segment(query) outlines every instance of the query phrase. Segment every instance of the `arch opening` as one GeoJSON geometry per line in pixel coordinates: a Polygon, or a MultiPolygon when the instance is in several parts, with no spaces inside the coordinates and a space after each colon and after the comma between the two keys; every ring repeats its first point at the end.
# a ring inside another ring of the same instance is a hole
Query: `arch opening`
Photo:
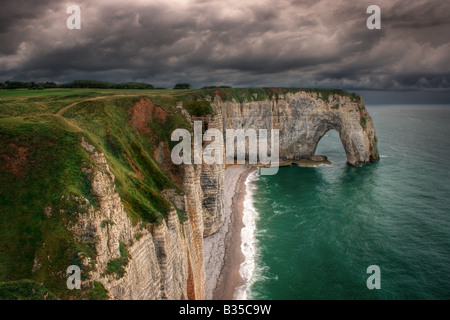
{"type": "Polygon", "coordinates": [[[347,155],[341,138],[338,132],[334,129],[328,129],[323,136],[319,138],[314,150],[314,155],[318,156],[321,155],[325,156],[331,163],[336,164],[347,164],[347,155]]]}

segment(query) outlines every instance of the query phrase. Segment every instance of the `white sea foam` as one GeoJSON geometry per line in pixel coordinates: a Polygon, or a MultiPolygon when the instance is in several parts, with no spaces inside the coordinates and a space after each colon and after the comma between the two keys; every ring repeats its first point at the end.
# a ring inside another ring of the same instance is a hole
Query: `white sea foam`
{"type": "Polygon", "coordinates": [[[326,164],[322,163],[320,164],[311,166],[314,167],[334,167],[334,164],[326,164]]]}
{"type": "Polygon", "coordinates": [[[234,299],[239,300],[243,300],[247,299],[247,291],[253,282],[254,272],[255,272],[256,244],[256,237],[255,239],[256,228],[257,212],[254,207],[253,196],[255,188],[253,182],[258,179],[258,174],[256,170],[248,176],[245,182],[246,189],[246,193],[243,205],[243,220],[244,226],[241,231],[241,249],[244,255],[245,259],[240,266],[239,272],[244,281],[243,285],[236,289],[234,296],[234,299]]]}

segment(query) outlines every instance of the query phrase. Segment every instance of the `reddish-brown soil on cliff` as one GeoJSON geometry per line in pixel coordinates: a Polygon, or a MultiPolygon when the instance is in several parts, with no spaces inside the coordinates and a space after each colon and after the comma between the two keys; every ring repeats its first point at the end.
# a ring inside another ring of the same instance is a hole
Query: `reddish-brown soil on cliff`
{"type": "Polygon", "coordinates": [[[152,102],[149,98],[141,98],[138,102],[134,104],[130,121],[131,125],[137,130],[142,133],[150,133],[150,129],[148,125],[149,121],[155,120],[159,122],[164,123],[168,114],[168,112],[152,102]]]}

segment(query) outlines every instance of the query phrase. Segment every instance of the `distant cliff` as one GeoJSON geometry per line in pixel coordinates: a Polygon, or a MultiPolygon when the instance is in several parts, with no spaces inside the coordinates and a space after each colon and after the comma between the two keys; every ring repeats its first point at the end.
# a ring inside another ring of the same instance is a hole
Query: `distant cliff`
{"type": "Polygon", "coordinates": [[[3,141],[0,160],[2,201],[0,227],[7,231],[0,235],[2,243],[0,281],[30,279],[43,285],[59,298],[100,299],[205,299],[205,270],[203,238],[213,234],[222,226],[224,219],[224,164],[174,165],[170,158],[170,132],[181,127],[192,130],[194,120],[201,120],[206,129],[278,129],[280,133],[280,156],[282,161],[313,159],[318,142],[331,129],[338,131],[350,165],[359,166],[378,160],[376,133],[371,119],[360,97],[340,90],[264,89],[240,89],[222,88],[112,97],[70,96],[1,101],[0,137],[3,141]],[[69,291],[66,287],[66,268],[74,263],[82,268],[82,290],[69,291]]]}
{"type": "Polygon", "coordinates": [[[315,151],[320,140],[331,128],[338,132],[347,157],[347,162],[354,166],[360,166],[379,159],[376,134],[371,117],[368,113],[361,98],[353,95],[330,94],[324,99],[319,92],[309,92],[301,91],[277,94],[273,94],[271,98],[266,100],[245,102],[229,101],[224,102],[219,99],[214,100],[213,105],[215,110],[222,110],[224,121],[226,128],[259,129],[279,129],[280,141],[280,160],[291,160],[310,159],[315,155],[315,151]]]}

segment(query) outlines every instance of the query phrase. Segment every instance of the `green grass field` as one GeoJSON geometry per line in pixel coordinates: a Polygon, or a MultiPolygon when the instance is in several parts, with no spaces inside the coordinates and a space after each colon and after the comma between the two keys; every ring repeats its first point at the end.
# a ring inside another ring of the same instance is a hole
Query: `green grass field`
{"type": "Polygon", "coordinates": [[[0,90],[0,98],[17,98],[40,97],[56,96],[73,95],[85,95],[104,96],[118,94],[134,94],[138,95],[153,94],[169,93],[175,90],[152,90],[130,89],[52,89],[38,90],[16,89],[9,90],[0,90]]]}

